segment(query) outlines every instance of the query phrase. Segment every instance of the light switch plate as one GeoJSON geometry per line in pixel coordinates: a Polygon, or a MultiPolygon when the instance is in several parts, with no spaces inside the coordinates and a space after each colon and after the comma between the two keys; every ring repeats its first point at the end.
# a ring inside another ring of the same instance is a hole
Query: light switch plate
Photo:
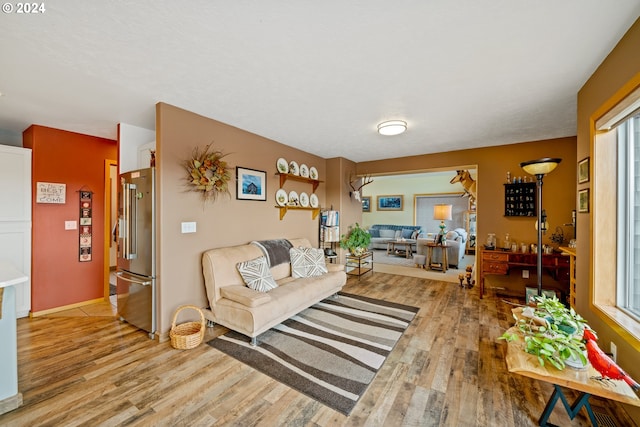
{"type": "Polygon", "coordinates": [[[181,231],[183,234],[188,233],[195,233],[196,231],[196,222],[182,222],[181,225],[181,231]]]}
{"type": "Polygon", "coordinates": [[[530,278],[529,277],[529,271],[527,270],[523,270],[522,273],[522,277],[526,279],[530,278]]]}
{"type": "Polygon", "coordinates": [[[77,229],[77,221],[70,220],[72,221],[65,221],[65,230],[73,230],[77,229]]]}

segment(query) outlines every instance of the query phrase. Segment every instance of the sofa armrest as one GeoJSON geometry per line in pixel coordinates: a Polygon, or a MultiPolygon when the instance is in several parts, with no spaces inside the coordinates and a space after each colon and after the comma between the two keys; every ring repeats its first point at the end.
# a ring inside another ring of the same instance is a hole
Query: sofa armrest
{"type": "Polygon", "coordinates": [[[233,285],[231,286],[222,287],[220,290],[222,297],[249,307],[256,307],[264,304],[270,301],[271,297],[268,293],[256,291],[245,286],[239,285],[233,285]]]}
{"type": "Polygon", "coordinates": [[[344,271],[345,266],[342,264],[337,263],[335,264],[331,263],[327,263],[326,265],[328,272],[335,272],[344,271]]]}

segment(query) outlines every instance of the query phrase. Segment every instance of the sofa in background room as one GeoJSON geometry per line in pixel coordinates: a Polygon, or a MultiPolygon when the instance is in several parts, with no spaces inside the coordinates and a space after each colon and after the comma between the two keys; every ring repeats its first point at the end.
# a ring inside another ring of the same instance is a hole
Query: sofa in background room
{"type": "Polygon", "coordinates": [[[407,239],[417,239],[422,232],[421,227],[414,225],[386,225],[374,224],[368,228],[368,231],[371,236],[371,241],[368,249],[387,249],[387,241],[391,239],[398,239],[402,238],[407,239]]]}

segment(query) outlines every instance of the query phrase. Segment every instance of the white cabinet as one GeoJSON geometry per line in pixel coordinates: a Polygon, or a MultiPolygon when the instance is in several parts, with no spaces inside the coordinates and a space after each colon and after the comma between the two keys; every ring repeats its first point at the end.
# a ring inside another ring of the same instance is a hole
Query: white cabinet
{"type": "Polygon", "coordinates": [[[25,282],[15,286],[16,296],[16,317],[27,317],[31,308],[31,284],[30,280],[31,260],[31,150],[18,147],[0,145],[0,261],[7,261],[26,274],[30,278],[25,282]]]}

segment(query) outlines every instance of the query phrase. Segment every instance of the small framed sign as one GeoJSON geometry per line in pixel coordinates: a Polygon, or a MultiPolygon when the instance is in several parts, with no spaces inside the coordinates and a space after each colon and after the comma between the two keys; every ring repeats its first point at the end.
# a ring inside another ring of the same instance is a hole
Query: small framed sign
{"type": "Polygon", "coordinates": [[[36,189],[36,203],[62,204],[66,204],[66,184],[59,183],[37,182],[36,189]]]}

